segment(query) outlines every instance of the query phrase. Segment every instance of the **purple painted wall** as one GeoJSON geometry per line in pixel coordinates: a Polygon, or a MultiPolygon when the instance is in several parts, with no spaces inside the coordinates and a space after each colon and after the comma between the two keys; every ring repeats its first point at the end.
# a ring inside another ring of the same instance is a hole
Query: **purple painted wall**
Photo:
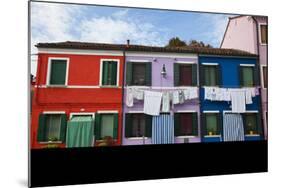
{"type": "MultiPolygon", "coordinates": [[[[157,91],[172,90],[174,87],[173,63],[182,61],[186,62],[193,62],[198,64],[197,57],[196,55],[184,55],[170,54],[161,53],[163,54],[155,53],[137,54],[139,55],[133,54],[131,56],[129,52],[126,56],[126,62],[131,61],[139,61],[143,60],[152,62],[152,85],[149,90],[157,91]],[[165,64],[167,74],[166,78],[162,78],[160,73],[162,69],[163,64],[165,64]],[[156,58],[156,61],[153,60],[156,58]]],[[[199,122],[200,120],[200,116],[199,99],[195,99],[197,100],[187,101],[183,104],[175,105],[175,108],[170,110],[173,112],[182,111],[194,111],[198,113],[198,133],[200,133],[200,126],[199,122]]],[[[145,144],[142,138],[125,138],[125,121],[123,122],[123,133],[122,144],[125,145],[151,144],[151,138],[145,139],[145,144]]],[[[134,111],[143,112],[143,101],[139,101],[135,100],[133,107],[128,107],[124,103],[124,114],[123,119],[125,119],[125,114],[131,111],[136,112],[134,111]]],[[[194,138],[189,138],[189,142],[200,142],[200,137],[192,137],[194,138]]],[[[184,138],[175,137],[175,143],[184,143],[184,138]]],[[[124,97],[126,98],[126,88],[124,93],[125,93],[124,97]]]]}
{"type": "Polygon", "coordinates": [[[267,65],[267,44],[261,44],[260,37],[260,24],[267,24],[267,17],[261,16],[255,16],[253,19],[253,16],[241,16],[234,18],[230,18],[221,46],[221,48],[231,48],[243,50],[256,54],[259,54],[260,71],[261,85],[261,95],[263,114],[263,122],[264,128],[265,138],[267,138],[267,120],[266,113],[268,108],[267,95],[267,89],[263,87],[263,76],[262,67],[267,65]]]}

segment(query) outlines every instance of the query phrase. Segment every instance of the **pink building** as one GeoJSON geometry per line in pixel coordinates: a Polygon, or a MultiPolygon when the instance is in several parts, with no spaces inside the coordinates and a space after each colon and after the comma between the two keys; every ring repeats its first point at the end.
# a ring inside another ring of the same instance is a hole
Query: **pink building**
{"type": "Polygon", "coordinates": [[[251,53],[259,55],[260,73],[262,104],[263,116],[262,116],[264,128],[264,135],[267,140],[267,113],[268,109],[267,94],[267,76],[268,78],[267,71],[267,41],[268,43],[267,36],[267,30],[268,20],[266,16],[237,16],[230,18],[220,47],[223,48],[232,48],[247,51],[251,53]]]}

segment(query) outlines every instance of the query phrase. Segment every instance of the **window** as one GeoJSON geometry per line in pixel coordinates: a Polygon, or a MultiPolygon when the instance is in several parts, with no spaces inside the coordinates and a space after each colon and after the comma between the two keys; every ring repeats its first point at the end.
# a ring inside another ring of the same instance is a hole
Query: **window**
{"type": "Polygon", "coordinates": [[[203,120],[204,124],[205,122],[205,131],[204,129],[205,133],[203,134],[211,136],[214,135],[220,135],[221,133],[221,121],[220,114],[218,113],[204,113],[202,114],[204,119],[203,120]]]}
{"type": "Polygon", "coordinates": [[[267,43],[268,39],[267,41],[268,37],[268,29],[267,25],[260,25],[260,31],[261,43],[263,44],[267,44],[268,42],[267,43]]]}
{"type": "Polygon", "coordinates": [[[259,114],[257,113],[248,113],[244,114],[244,122],[245,134],[260,134],[260,123],[259,114]]]}
{"type": "Polygon", "coordinates": [[[267,66],[263,66],[262,68],[263,74],[263,87],[266,88],[268,87],[268,71],[267,66]]]}
{"type": "Polygon", "coordinates": [[[125,137],[129,138],[132,137],[143,137],[143,136],[147,137],[151,137],[152,129],[151,130],[152,124],[152,120],[151,116],[140,113],[134,113],[136,114],[128,113],[126,115],[125,133],[125,137]]]}
{"type": "Polygon", "coordinates": [[[49,66],[49,77],[48,84],[51,85],[66,85],[67,83],[67,68],[68,60],[66,59],[50,59],[49,66]]]}
{"type": "Polygon", "coordinates": [[[250,87],[254,86],[255,81],[253,80],[255,79],[254,74],[254,66],[240,66],[240,83],[241,87],[250,87]]]}
{"type": "Polygon", "coordinates": [[[100,83],[104,86],[116,86],[117,84],[117,80],[118,62],[116,61],[109,61],[103,60],[102,63],[102,83],[100,83]]]}
{"type": "Polygon", "coordinates": [[[151,62],[127,62],[126,79],[126,84],[129,85],[146,86],[150,86],[151,84],[151,62]]]}
{"type": "Polygon", "coordinates": [[[177,86],[196,86],[197,84],[197,65],[195,64],[183,64],[175,63],[174,66],[174,85],[177,86]]]}
{"type": "Polygon", "coordinates": [[[96,140],[104,139],[102,138],[106,137],[112,137],[113,139],[117,139],[118,123],[118,114],[116,113],[112,114],[97,114],[95,120],[96,118],[95,131],[96,140]]]}
{"type": "Polygon", "coordinates": [[[205,86],[219,86],[221,81],[220,80],[220,69],[219,65],[203,65],[202,67],[201,78],[202,76],[201,80],[203,81],[202,85],[205,86]]]}
{"type": "Polygon", "coordinates": [[[198,130],[197,113],[175,113],[174,116],[175,135],[176,136],[197,136],[198,134],[198,130]]]}
{"type": "Polygon", "coordinates": [[[65,141],[66,125],[66,115],[64,114],[41,114],[39,117],[39,125],[38,130],[37,139],[39,142],[58,141],[65,141]]]}

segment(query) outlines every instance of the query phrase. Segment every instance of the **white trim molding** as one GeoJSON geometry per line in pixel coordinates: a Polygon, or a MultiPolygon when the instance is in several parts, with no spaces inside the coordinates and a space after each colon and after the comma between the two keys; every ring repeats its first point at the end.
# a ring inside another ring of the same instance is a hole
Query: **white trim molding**
{"type": "Polygon", "coordinates": [[[132,59],[126,62],[139,63],[137,62],[142,63],[148,63],[153,61],[149,60],[136,60],[132,59]]]}
{"type": "Polygon", "coordinates": [[[115,113],[115,114],[120,112],[117,111],[119,110],[101,110],[96,112],[99,114],[110,114],[115,113]]]}
{"type": "Polygon", "coordinates": [[[144,114],[144,111],[126,111],[128,112],[125,112],[125,114],[128,113],[132,114],[130,113],[134,114],[138,114],[136,113],[140,114],[144,114]]]}
{"type": "Polygon", "coordinates": [[[198,111],[194,110],[178,110],[173,113],[200,113],[198,111]]]}
{"type": "Polygon", "coordinates": [[[223,114],[228,113],[241,114],[254,113],[259,113],[259,111],[257,110],[246,110],[245,112],[241,113],[239,113],[233,112],[229,110],[225,110],[224,109],[223,114]]]}
{"type": "Polygon", "coordinates": [[[48,60],[46,80],[46,86],[49,87],[64,87],[68,85],[69,68],[69,66],[70,58],[66,57],[49,57],[48,60]],[[50,84],[51,68],[52,60],[66,60],[66,69],[65,84],[63,85],[52,85],[50,84]]]}
{"type": "Polygon", "coordinates": [[[197,62],[193,61],[175,61],[175,63],[180,64],[197,64],[197,62]]]}
{"type": "Polygon", "coordinates": [[[240,64],[240,66],[247,67],[255,67],[255,64],[240,64]]]}
{"type": "Polygon", "coordinates": [[[220,64],[218,63],[211,63],[205,62],[207,63],[201,63],[202,65],[211,66],[215,65],[216,66],[220,64]]]}
{"type": "Polygon", "coordinates": [[[204,110],[203,113],[220,113],[220,111],[218,110],[204,110]]]}
{"type": "Polygon", "coordinates": [[[261,36],[261,26],[264,25],[268,25],[268,24],[264,22],[265,23],[258,23],[258,31],[259,41],[259,45],[265,46],[269,44],[267,43],[262,43],[261,36]]]}
{"type": "MultiPolygon", "coordinates": [[[[261,69],[261,75],[260,73],[261,79],[261,83],[262,89],[268,89],[264,87],[264,75],[263,68],[266,67],[267,69],[267,73],[268,71],[268,66],[266,65],[260,65],[261,69]]],[[[268,76],[268,75],[267,74],[267,76],[268,76]]],[[[268,79],[268,78],[267,77],[267,79],[268,79]]]]}
{"type": "Polygon", "coordinates": [[[102,87],[117,87],[119,86],[119,82],[120,66],[120,59],[100,59],[100,71],[99,82],[99,86],[102,87]],[[116,85],[102,85],[102,81],[103,69],[103,62],[105,61],[113,61],[117,62],[117,72],[116,77],[117,75],[116,81],[116,85]]]}
{"type": "Polygon", "coordinates": [[[66,114],[66,112],[64,111],[43,111],[43,114],[66,114]]]}
{"type": "Polygon", "coordinates": [[[94,120],[95,116],[95,112],[71,112],[70,114],[70,118],[69,118],[70,120],[73,116],[74,115],[79,115],[83,116],[87,115],[91,115],[94,120]]]}

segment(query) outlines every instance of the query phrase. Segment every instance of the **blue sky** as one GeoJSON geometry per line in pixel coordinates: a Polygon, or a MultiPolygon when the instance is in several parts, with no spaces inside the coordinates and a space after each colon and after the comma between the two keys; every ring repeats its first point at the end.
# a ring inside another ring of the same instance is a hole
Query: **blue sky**
{"type": "MultiPolygon", "coordinates": [[[[112,7],[98,6],[49,3],[31,2],[31,35],[32,53],[36,53],[36,49],[33,45],[39,42],[78,41],[112,43],[125,43],[127,39],[130,39],[131,43],[135,44],[159,46],[163,46],[167,44],[169,39],[176,36],[187,42],[193,39],[199,40],[212,45],[218,48],[222,39],[229,17],[234,15],[201,13],[189,12],[160,10],[112,7]]],[[[34,73],[36,69],[36,65],[31,65],[31,72],[34,73]]]]}

